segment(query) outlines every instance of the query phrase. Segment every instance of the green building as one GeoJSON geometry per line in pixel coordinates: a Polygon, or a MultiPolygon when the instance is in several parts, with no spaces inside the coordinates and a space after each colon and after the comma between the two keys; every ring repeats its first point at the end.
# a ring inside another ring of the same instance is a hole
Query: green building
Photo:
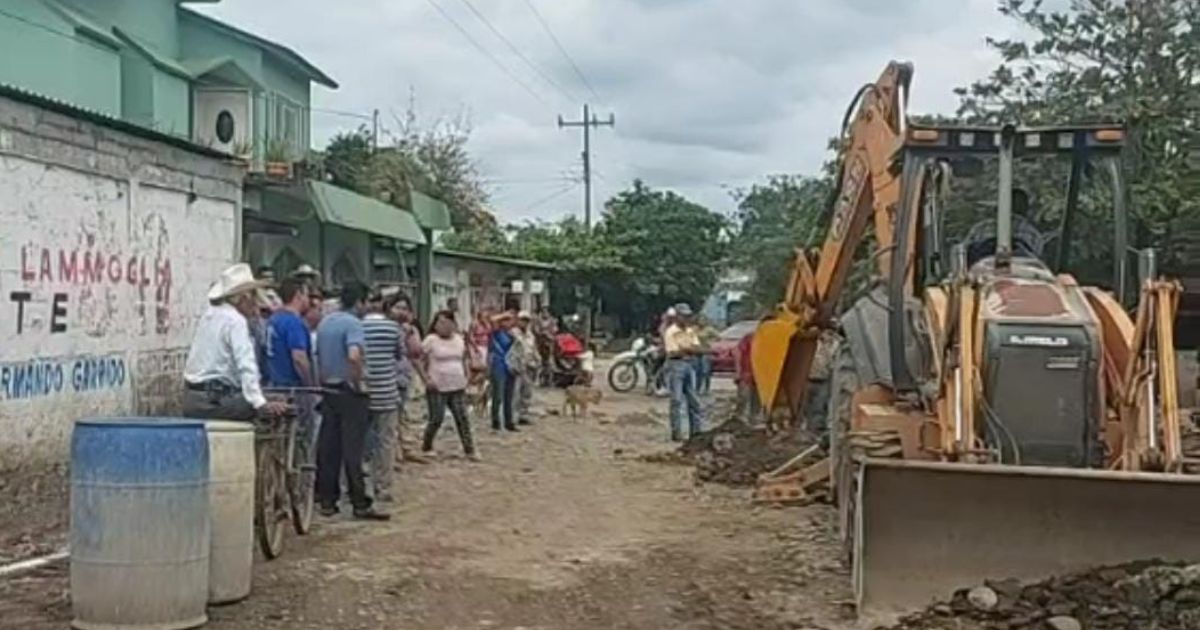
{"type": "Polygon", "coordinates": [[[332,284],[355,279],[367,282],[385,281],[414,285],[421,275],[428,279],[432,230],[448,228],[448,214],[442,202],[425,198],[410,200],[411,213],[304,176],[303,162],[311,143],[311,92],[313,84],[335,90],[337,82],[294,50],[194,11],[192,5],[215,3],[220,0],[22,0],[0,3],[0,7],[0,84],[182,138],[242,160],[248,165],[240,240],[243,257],[257,267],[270,266],[281,274],[304,262],[318,268],[332,284]]]}

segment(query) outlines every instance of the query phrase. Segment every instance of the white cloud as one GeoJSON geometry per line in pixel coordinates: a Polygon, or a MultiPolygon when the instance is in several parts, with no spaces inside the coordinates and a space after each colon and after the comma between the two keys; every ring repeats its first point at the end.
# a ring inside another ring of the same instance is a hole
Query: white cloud
{"type": "MultiPolygon", "coordinates": [[[[836,133],[845,105],[859,85],[874,79],[889,59],[911,60],[916,68],[910,109],[922,112],[952,112],[956,102],[950,90],[985,75],[998,60],[984,45],[985,35],[1009,35],[1015,27],[995,11],[995,0],[532,0],[602,98],[597,114],[617,113],[617,127],[593,132],[596,206],[637,176],[724,211],[731,206],[725,187],[743,186],[770,173],[815,171],[825,158],[826,140],[836,133]]],[[[579,211],[582,195],[561,178],[579,172],[580,130],[556,128],[557,114],[577,120],[580,106],[544,82],[517,58],[468,10],[464,0],[358,0],[334,4],[312,0],[269,3],[258,0],[228,0],[200,10],[292,47],[340,81],[337,92],[314,87],[314,107],[369,114],[379,108],[386,123],[406,108],[411,93],[425,119],[469,110],[474,130],[471,146],[492,186],[497,213],[506,221],[555,217],[579,211]],[[435,1],[548,104],[534,99],[477,50],[429,4],[435,1]]],[[[589,93],[543,31],[523,0],[470,0],[474,7],[576,99],[589,93]]],[[[367,121],[316,111],[312,120],[317,141],[367,121]]]]}

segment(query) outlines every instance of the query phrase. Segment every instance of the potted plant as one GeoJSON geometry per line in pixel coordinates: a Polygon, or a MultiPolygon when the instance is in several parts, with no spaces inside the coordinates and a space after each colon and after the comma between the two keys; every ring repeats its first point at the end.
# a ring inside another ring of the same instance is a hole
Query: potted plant
{"type": "Polygon", "coordinates": [[[291,178],[292,174],[292,164],[291,159],[293,152],[290,144],[285,141],[279,140],[273,140],[268,144],[265,155],[265,163],[264,168],[266,175],[272,177],[291,178]]]}
{"type": "Polygon", "coordinates": [[[233,144],[231,151],[232,155],[243,162],[249,162],[252,157],[254,149],[253,143],[249,141],[243,140],[233,144]]]}

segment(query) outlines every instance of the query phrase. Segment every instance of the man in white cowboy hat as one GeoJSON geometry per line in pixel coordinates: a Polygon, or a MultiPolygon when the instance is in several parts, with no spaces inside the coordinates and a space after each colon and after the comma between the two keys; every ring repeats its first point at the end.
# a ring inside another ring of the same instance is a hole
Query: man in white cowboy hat
{"type": "Polygon", "coordinates": [[[266,401],[261,388],[261,377],[255,347],[246,318],[254,317],[259,306],[258,292],[267,283],[255,279],[249,265],[240,262],[226,269],[208,293],[210,305],[198,324],[183,372],[186,387],[183,412],[186,417],[238,420],[251,420],[258,415],[276,415],[286,410],[286,403],[266,401]]]}

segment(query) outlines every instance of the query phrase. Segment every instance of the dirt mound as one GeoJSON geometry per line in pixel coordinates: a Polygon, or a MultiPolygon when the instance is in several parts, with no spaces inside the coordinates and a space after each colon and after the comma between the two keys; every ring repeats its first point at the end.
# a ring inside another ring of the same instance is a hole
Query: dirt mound
{"type": "Polygon", "coordinates": [[[1154,562],[1141,562],[1056,577],[1025,586],[1014,580],[990,581],[981,586],[958,591],[951,600],[900,620],[893,630],[977,629],[988,628],[1075,630],[1111,630],[1135,628],[1154,628],[1158,630],[1192,629],[1200,628],[1200,565],[1173,565],[1154,562]]]}
{"type": "Polygon", "coordinates": [[[761,426],[750,426],[735,417],[714,428],[691,437],[680,449],[681,453],[692,460],[700,480],[738,486],[754,485],[759,474],[769,471],[783,464],[814,443],[816,437],[797,428],[772,434],[761,426]]]}

